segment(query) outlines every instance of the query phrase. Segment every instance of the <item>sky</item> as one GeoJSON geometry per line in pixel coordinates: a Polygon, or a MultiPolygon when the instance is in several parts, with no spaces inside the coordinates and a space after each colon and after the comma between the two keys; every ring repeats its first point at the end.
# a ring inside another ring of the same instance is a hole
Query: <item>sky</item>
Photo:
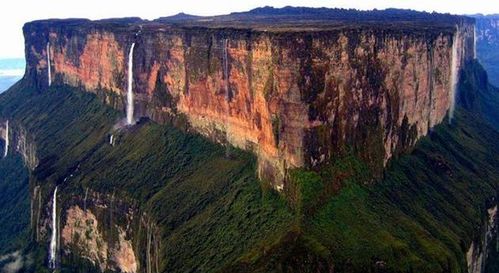
{"type": "Polygon", "coordinates": [[[461,14],[474,14],[478,13],[489,14],[499,13],[499,0],[493,0],[363,0],[247,0],[213,0],[207,1],[197,0],[2,0],[0,7],[0,31],[2,38],[0,45],[0,59],[24,57],[24,40],[22,34],[22,27],[25,22],[41,19],[56,18],[87,18],[94,19],[137,16],[146,19],[154,19],[159,17],[172,15],[182,12],[197,15],[218,15],[232,12],[249,10],[253,8],[265,6],[283,7],[288,5],[293,6],[353,8],[365,10],[391,8],[404,8],[430,12],[435,11],[444,13],[461,14]]]}

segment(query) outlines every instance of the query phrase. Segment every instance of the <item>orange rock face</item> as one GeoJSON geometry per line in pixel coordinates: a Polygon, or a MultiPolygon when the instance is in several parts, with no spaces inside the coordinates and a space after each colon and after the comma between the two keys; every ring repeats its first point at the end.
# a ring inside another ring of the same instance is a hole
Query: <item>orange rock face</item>
{"type": "Polygon", "coordinates": [[[69,249],[78,249],[83,254],[83,258],[87,259],[104,271],[108,269],[121,272],[132,273],[137,272],[137,259],[131,241],[126,239],[125,232],[119,227],[118,241],[111,245],[104,237],[102,230],[96,216],[89,210],[83,210],[78,206],[71,206],[65,213],[66,217],[66,221],[61,234],[63,244],[69,249]]]}
{"type": "Polygon", "coordinates": [[[464,24],[455,29],[443,29],[439,34],[434,31],[409,33],[398,30],[374,29],[364,30],[352,29],[300,32],[265,32],[253,30],[236,30],[163,27],[150,27],[136,35],[136,29],[79,26],[74,29],[52,26],[36,33],[26,26],[28,74],[38,82],[43,81],[47,69],[46,52],[40,41],[50,42],[53,83],[82,87],[86,90],[105,96],[107,102],[119,109],[124,109],[126,96],[128,51],[134,41],[133,71],[136,117],[147,116],[162,123],[169,117],[184,117],[196,131],[218,142],[227,143],[254,152],[259,159],[258,170],[260,177],[269,181],[278,189],[283,188],[287,169],[299,167],[313,168],[330,160],[350,148],[367,163],[375,172],[379,172],[393,155],[411,148],[419,137],[426,135],[430,128],[444,120],[452,101],[451,69],[453,37],[457,37],[458,54],[457,69],[473,56],[473,26],[464,24]]]}
{"type": "MultiPolygon", "coordinates": [[[[68,53],[70,49],[66,46],[57,50],[55,46],[50,47],[52,59],[51,61],[54,71],[64,71],[63,82],[73,86],[82,86],[87,90],[93,90],[104,89],[121,94],[121,84],[115,80],[123,74],[126,68],[123,65],[125,61],[125,52],[118,44],[113,34],[104,32],[105,33],[90,33],[85,38],[85,47],[78,57],[78,61],[76,64],[70,59],[75,57],[68,53]]],[[[74,38],[63,38],[68,46],[72,43],[74,38]]],[[[58,39],[55,35],[51,39],[58,39]]]]}

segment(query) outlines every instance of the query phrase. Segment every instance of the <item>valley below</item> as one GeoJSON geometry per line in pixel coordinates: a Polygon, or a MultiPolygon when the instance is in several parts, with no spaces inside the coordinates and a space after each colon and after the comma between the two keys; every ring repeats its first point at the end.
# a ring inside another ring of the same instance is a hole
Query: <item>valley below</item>
{"type": "Polygon", "coordinates": [[[113,19],[97,21],[75,19],[35,21],[25,24],[26,70],[24,77],[0,95],[0,168],[0,269],[6,272],[125,272],[129,273],[188,272],[248,273],[283,272],[361,273],[365,272],[492,273],[499,271],[498,203],[499,193],[499,89],[489,83],[488,66],[482,67],[482,40],[476,40],[475,20],[469,17],[395,10],[365,12],[349,10],[294,8],[275,9],[266,7],[242,13],[209,17],[192,17],[184,14],[147,21],[136,18],[113,19]]]}

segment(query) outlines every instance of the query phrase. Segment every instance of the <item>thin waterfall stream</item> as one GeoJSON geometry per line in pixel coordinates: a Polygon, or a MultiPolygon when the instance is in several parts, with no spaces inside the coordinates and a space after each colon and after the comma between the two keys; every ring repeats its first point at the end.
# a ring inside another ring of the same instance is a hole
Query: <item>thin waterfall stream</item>
{"type": "Polygon", "coordinates": [[[6,123],[5,136],[5,143],[4,156],[5,158],[8,154],[9,148],[9,122],[7,119],[6,123]]]}
{"type": "Polygon", "coordinates": [[[57,224],[57,192],[58,188],[56,185],[56,187],[53,194],[52,207],[52,216],[51,214],[52,222],[52,233],[50,242],[49,255],[49,266],[52,270],[56,268],[57,246],[57,237],[58,233],[57,224]]]}
{"type": "Polygon", "coordinates": [[[456,92],[458,80],[458,45],[457,45],[459,37],[459,27],[457,27],[457,30],[453,38],[452,51],[451,70],[451,74],[450,97],[449,119],[449,123],[452,123],[452,120],[454,116],[455,107],[456,99],[456,92]]]}
{"type": "Polygon", "coordinates": [[[50,88],[52,81],[51,70],[50,53],[50,42],[48,42],[46,48],[47,61],[48,75],[48,85],[50,88]]]}
{"type": "Polygon", "coordinates": [[[128,125],[132,125],[134,122],[134,104],[133,83],[133,54],[135,43],[132,43],[129,53],[128,58],[128,76],[127,97],[127,107],[126,111],[127,123],[128,125]]]}

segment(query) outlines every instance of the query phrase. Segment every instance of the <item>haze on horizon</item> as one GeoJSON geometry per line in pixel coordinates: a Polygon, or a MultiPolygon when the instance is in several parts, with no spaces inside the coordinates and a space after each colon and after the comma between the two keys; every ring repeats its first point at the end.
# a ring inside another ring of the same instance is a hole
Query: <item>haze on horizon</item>
{"type": "Polygon", "coordinates": [[[24,40],[22,34],[22,27],[25,22],[42,19],[57,18],[82,18],[97,19],[119,17],[140,17],[144,19],[154,19],[159,17],[172,15],[182,12],[195,15],[217,15],[250,10],[257,7],[270,6],[278,7],[291,6],[323,7],[334,8],[352,8],[364,10],[394,8],[412,9],[422,11],[458,14],[499,14],[499,2],[483,0],[468,1],[436,0],[359,0],[355,1],[347,0],[267,0],[239,1],[221,0],[203,1],[187,0],[171,2],[151,0],[134,1],[130,0],[42,0],[11,0],[3,2],[0,17],[0,29],[4,42],[0,44],[0,59],[9,58],[24,58],[24,40]]]}

